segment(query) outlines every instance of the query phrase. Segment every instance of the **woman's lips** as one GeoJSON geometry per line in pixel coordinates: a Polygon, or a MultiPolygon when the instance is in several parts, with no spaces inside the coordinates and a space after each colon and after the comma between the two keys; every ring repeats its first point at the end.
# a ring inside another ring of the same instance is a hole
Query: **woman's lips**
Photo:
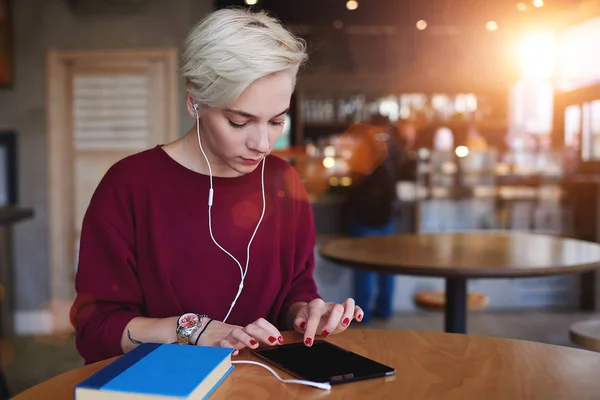
{"type": "Polygon", "coordinates": [[[247,158],[241,157],[242,160],[244,164],[249,165],[255,165],[261,162],[262,158],[257,159],[247,158]]]}

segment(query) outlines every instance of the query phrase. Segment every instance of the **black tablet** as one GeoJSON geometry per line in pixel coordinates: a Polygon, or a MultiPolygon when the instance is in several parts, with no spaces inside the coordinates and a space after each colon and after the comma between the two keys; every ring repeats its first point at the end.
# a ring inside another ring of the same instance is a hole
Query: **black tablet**
{"type": "Polygon", "coordinates": [[[260,348],[251,352],[257,356],[298,378],[315,382],[335,384],[350,382],[360,380],[387,376],[395,374],[395,369],[339,347],[325,341],[317,340],[310,348],[301,343],[296,343],[277,346],[260,348]]]}

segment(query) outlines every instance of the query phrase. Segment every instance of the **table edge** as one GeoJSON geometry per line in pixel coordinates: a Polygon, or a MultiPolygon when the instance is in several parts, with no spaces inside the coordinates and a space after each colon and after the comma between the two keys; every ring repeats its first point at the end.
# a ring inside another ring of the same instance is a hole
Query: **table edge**
{"type": "MultiPolygon", "coordinates": [[[[469,334],[456,334],[441,332],[435,332],[407,329],[396,329],[392,330],[380,329],[369,329],[359,328],[348,331],[354,331],[357,336],[368,334],[387,332],[401,332],[405,334],[416,335],[422,335],[428,337],[446,336],[463,337],[468,337],[480,340],[499,342],[510,344],[523,345],[527,344],[542,348],[551,348],[554,350],[568,352],[574,354],[588,355],[593,354],[600,359],[600,354],[592,351],[565,346],[532,341],[527,340],[469,334]]],[[[91,364],[82,366],[55,376],[45,381],[31,387],[16,395],[11,399],[20,400],[31,399],[31,393],[39,391],[41,386],[45,386],[49,381],[58,381],[72,374],[80,373],[84,369],[90,369],[89,377],[104,366],[117,359],[120,356],[117,356],[91,364]]],[[[302,341],[302,336],[293,331],[286,331],[281,333],[293,342],[302,341]]],[[[333,343],[338,335],[331,337],[333,343]]],[[[327,341],[331,341],[328,337],[327,341]]],[[[343,333],[338,336],[343,336],[343,333]]]]}
{"type": "Polygon", "coordinates": [[[471,278],[488,278],[492,279],[511,278],[527,278],[553,276],[587,272],[600,268],[600,260],[583,264],[575,264],[567,266],[555,267],[544,267],[527,269],[508,266],[501,269],[483,269],[444,267],[436,266],[402,265],[393,265],[353,260],[332,256],[327,254],[319,249],[319,255],[323,258],[334,263],[338,266],[348,268],[359,269],[368,271],[401,275],[450,278],[456,277],[471,278]]]}

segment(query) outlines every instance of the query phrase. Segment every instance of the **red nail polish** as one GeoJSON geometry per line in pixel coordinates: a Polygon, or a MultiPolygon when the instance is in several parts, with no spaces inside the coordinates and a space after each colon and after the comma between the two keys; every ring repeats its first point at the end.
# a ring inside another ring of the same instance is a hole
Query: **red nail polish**
{"type": "Polygon", "coordinates": [[[329,334],[330,333],[326,330],[323,330],[322,335],[323,337],[327,337],[329,334]]]}
{"type": "Polygon", "coordinates": [[[250,340],[250,344],[253,346],[257,345],[257,342],[254,340],[250,340]]]}
{"type": "Polygon", "coordinates": [[[279,343],[282,344],[284,343],[284,340],[282,336],[279,336],[278,339],[279,343]]]}
{"type": "Polygon", "coordinates": [[[362,320],[362,316],[363,318],[362,314],[359,314],[357,317],[357,318],[359,321],[362,320]]]}
{"type": "Polygon", "coordinates": [[[349,318],[345,318],[343,321],[343,325],[348,326],[350,322],[349,318]]]}
{"type": "Polygon", "coordinates": [[[303,328],[303,331],[306,327],[306,322],[302,322],[300,326],[302,330],[303,328]]]}
{"type": "Polygon", "coordinates": [[[270,343],[274,343],[278,340],[276,339],[275,338],[271,336],[271,337],[268,338],[268,339],[270,343]]]}
{"type": "Polygon", "coordinates": [[[312,340],[311,338],[307,338],[305,341],[305,343],[307,346],[311,346],[312,344],[312,340]]]}

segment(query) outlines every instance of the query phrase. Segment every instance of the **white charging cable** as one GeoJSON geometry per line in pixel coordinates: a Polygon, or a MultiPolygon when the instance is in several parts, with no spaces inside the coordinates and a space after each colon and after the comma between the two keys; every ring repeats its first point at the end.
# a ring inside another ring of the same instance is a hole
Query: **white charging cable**
{"type": "Polygon", "coordinates": [[[303,380],[286,379],[282,379],[277,373],[277,372],[268,366],[264,364],[254,361],[249,361],[242,360],[238,361],[232,361],[232,364],[246,364],[257,365],[262,367],[268,370],[280,381],[284,383],[297,384],[315,387],[320,389],[327,390],[331,390],[331,385],[328,383],[322,383],[303,380]]]}
{"type": "Polygon", "coordinates": [[[240,269],[241,279],[237,293],[230,307],[228,312],[222,322],[225,323],[234,307],[236,302],[241,294],[244,286],[244,280],[248,270],[250,255],[250,248],[254,238],[263,219],[266,209],[265,190],[264,179],[265,161],[266,157],[262,159],[261,181],[262,199],[263,206],[260,218],[250,239],[247,247],[245,269],[243,269],[240,262],[229,252],[220,245],[216,240],[213,234],[212,227],[212,222],[211,211],[214,199],[213,178],[212,169],[201,142],[199,125],[200,125],[198,112],[197,111],[197,104],[194,104],[195,116],[196,116],[197,138],[199,147],[206,161],[209,171],[210,186],[208,204],[208,220],[210,236],[215,244],[219,248],[233,259],[240,269]]]}

